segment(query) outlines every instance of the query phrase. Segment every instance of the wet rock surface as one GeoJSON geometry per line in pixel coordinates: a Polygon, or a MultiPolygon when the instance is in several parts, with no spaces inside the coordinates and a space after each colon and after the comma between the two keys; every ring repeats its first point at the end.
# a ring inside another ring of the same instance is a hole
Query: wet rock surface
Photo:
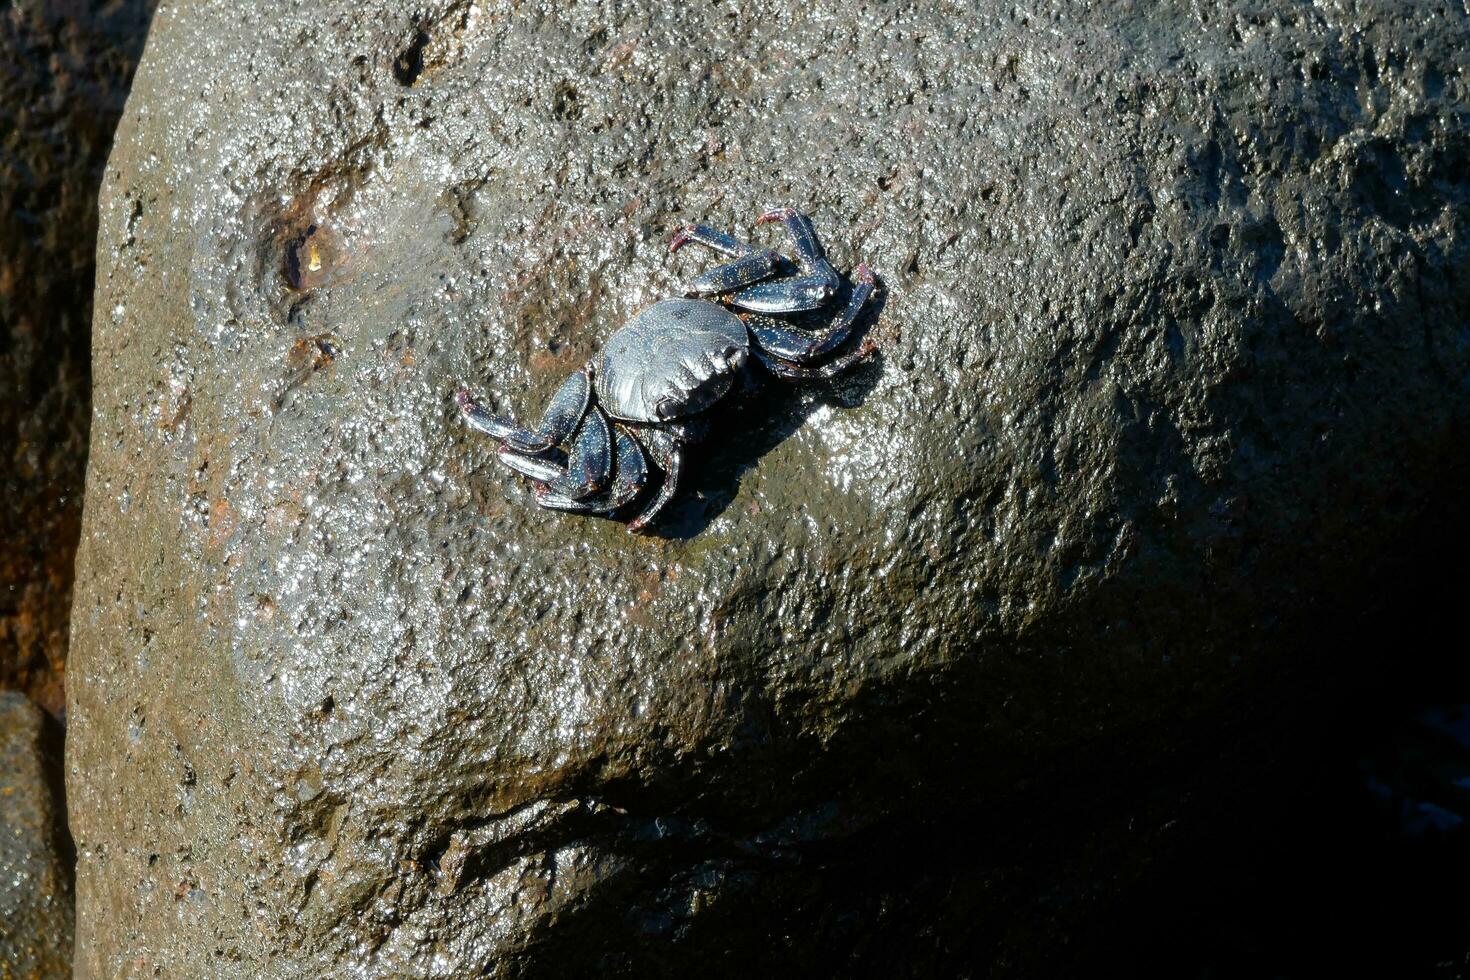
{"type": "Polygon", "coordinates": [[[68,753],[79,861],[78,975],[663,975],[865,971],[900,976],[1043,973],[1090,959],[1100,916],[1180,847],[1208,836],[1311,671],[1347,670],[1350,617],[1452,483],[1470,400],[1466,10],[1447,5],[983,4],[963,12],[907,3],[802,8],[667,5],[318,4],[283,18],[273,5],[183,2],[160,11],[103,185],[94,332],[95,408],[74,626],[68,753]],[[879,362],[818,393],[765,392],[722,421],[657,536],[542,510],[455,416],[453,391],[465,383],[527,418],[618,324],[704,266],[664,244],[689,219],[737,229],[774,202],[804,206],[842,269],[866,259],[888,287],[868,334],[884,346],[879,362]]]}
{"type": "Polygon", "coordinates": [[[140,54],[153,1],[7,3],[0,14],[0,206],[0,543],[0,689],[21,689],[54,714],[62,712],[73,562],[80,522],[90,403],[89,353],[98,183],[132,71],[140,54]]]}
{"type": "Polygon", "coordinates": [[[0,978],[23,980],[69,977],[73,926],[72,862],[74,857],[65,824],[66,816],[62,787],[62,742],[59,726],[28,699],[16,692],[0,692],[0,978]]]}

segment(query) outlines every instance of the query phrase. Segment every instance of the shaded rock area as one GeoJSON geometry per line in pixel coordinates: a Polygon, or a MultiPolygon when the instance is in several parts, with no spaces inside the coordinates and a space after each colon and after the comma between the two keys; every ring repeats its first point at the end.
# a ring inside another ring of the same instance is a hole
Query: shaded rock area
{"type": "Polygon", "coordinates": [[[73,926],[73,852],[65,824],[66,814],[62,788],[62,739],[58,724],[18,692],[0,692],[0,978],[7,980],[36,980],[69,977],[73,926]]]}
{"type": "Polygon", "coordinates": [[[73,562],[80,522],[90,406],[89,348],[98,184],[134,66],[140,56],[153,1],[7,3],[0,10],[0,285],[0,543],[0,689],[21,689],[54,714],[62,712],[73,562]]]}
{"type": "Polygon", "coordinates": [[[95,409],[73,628],[68,756],[78,860],[77,975],[306,976],[1054,975],[1156,945],[1161,919],[1132,915],[1134,895],[1176,885],[1176,862],[1229,834],[1241,798],[1278,783],[1302,717],[1406,656],[1359,629],[1466,488],[1461,457],[1470,398],[1466,8],[1457,4],[907,3],[764,5],[322,2],[282,17],[277,5],[181,0],[161,9],[103,182],[94,331],[95,409]],[[840,268],[867,259],[888,287],[868,334],[884,347],[879,362],[820,392],[765,391],[722,419],[656,536],[542,510],[456,417],[452,392],[465,383],[524,418],[625,319],[705,265],[665,251],[669,233],[690,219],[743,230],[760,208],[785,201],[809,210],[840,268]]]}

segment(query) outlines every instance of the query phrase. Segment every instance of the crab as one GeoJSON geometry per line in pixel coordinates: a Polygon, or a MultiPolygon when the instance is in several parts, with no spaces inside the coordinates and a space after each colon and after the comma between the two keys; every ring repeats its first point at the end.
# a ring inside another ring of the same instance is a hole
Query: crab
{"type": "Polygon", "coordinates": [[[875,276],[864,263],[852,270],[853,287],[845,304],[819,333],[800,331],[778,317],[835,307],[841,280],[825,255],[809,218],[792,208],[783,206],[761,214],[755,224],[780,221],[791,238],[795,262],[770,249],[759,249],[703,224],[686,225],[672,237],[670,252],[692,242],[729,257],[729,261],[692,279],[684,297],[656,301],[615,332],[592,360],[568,377],[551,399],[538,426],[531,430],[487,411],[466,388],[457,393],[458,408],[468,426],[499,441],[498,460],[532,481],[537,502],[544,508],[612,517],[630,508],[654,481],[653,466],[663,475],[656,493],[628,523],[630,532],[645,530],[676,494],[686,447],[703,435],[707,413],[737,386],[753,387],[752,356],[777,380],[796,382],[834,378],[871,357],[878,348],[871,339],[836,357],[877,286],[875,276]]]}

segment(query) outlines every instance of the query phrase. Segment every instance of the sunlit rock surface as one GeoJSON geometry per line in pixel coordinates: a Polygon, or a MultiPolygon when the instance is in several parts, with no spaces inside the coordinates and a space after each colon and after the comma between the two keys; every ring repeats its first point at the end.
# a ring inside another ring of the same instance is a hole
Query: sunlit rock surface
{"type": "Polygon", "coordinates": [[[1238,747],[1285,711],[1285,681],[1326,641],[1446,485],[1470,406],[1466,9],[1452,4],[1022,4],[680,4],[318,3],[303,7],[180,0],[159,12],[103,187],[94,345],[95,405],[70,675],[72,823],[79,851],[78,976],[538,976],[1042,974],[1084,962],[1118,896],[1212,824],[1261,763],[1238,747]],[[888,287],[868,334],[884,347],[879,362],[817,393],[768,392],[725,417],[656,537],[544,510],[455,416],[453,391],[468,384],[525,418],[625,319],[705,266],[703,256],[666,254],[668,235],[690,219],[739,230],[776,202],[807,208],[841,269],[866,259],[888,287]]]}

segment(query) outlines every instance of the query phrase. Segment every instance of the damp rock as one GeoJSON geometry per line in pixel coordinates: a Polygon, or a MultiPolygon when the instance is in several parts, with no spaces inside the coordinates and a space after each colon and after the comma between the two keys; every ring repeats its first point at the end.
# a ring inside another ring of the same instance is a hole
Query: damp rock
{"type": "Polygon", "coordinates": [[[70,977],[73,923],[72,856],[61,785],[62,747],[59,725],[19,692],[0,692],[0,976],[45,979],[70,977]]]}
{"type": "Polygon", "coordinates": [[[1265,764],[1250,748],[1284,725],[1308,679],[1366,655],[1351,626],[1445,496],[1455,499],[1470,392],[1465,10],[1380,4],[1371,18],[1290,4],[977,4],[958,13],[915,2],[832,6],[629,4],[320,3],[284,19],[271,4],[180,1],[156,24],[110,161],[100,211],[95,405],[69,678],[71,817],[79,854],[77,975],[731,975],[1057,975],[1095,965],[1098,936],[1147,944],[1153,920],[1110,914],[1159,866],[1229,828],[1219,815],[1265,764]],[[619,324],[708,265],[706,256],[667,254],[668,235],[692,219],[779,245],[753,217],[784,202],[807,210],[840,269],[868,261],[886,288],[866,333],[883,348],[876,363],[822,390],[767,389],[720,422],[655,535],[548,511],[458,420],[452,395],[464,384],[528,418],[619,324]],[[305,277],[315,228],[332,230],[320,277],[305,277]]]}

